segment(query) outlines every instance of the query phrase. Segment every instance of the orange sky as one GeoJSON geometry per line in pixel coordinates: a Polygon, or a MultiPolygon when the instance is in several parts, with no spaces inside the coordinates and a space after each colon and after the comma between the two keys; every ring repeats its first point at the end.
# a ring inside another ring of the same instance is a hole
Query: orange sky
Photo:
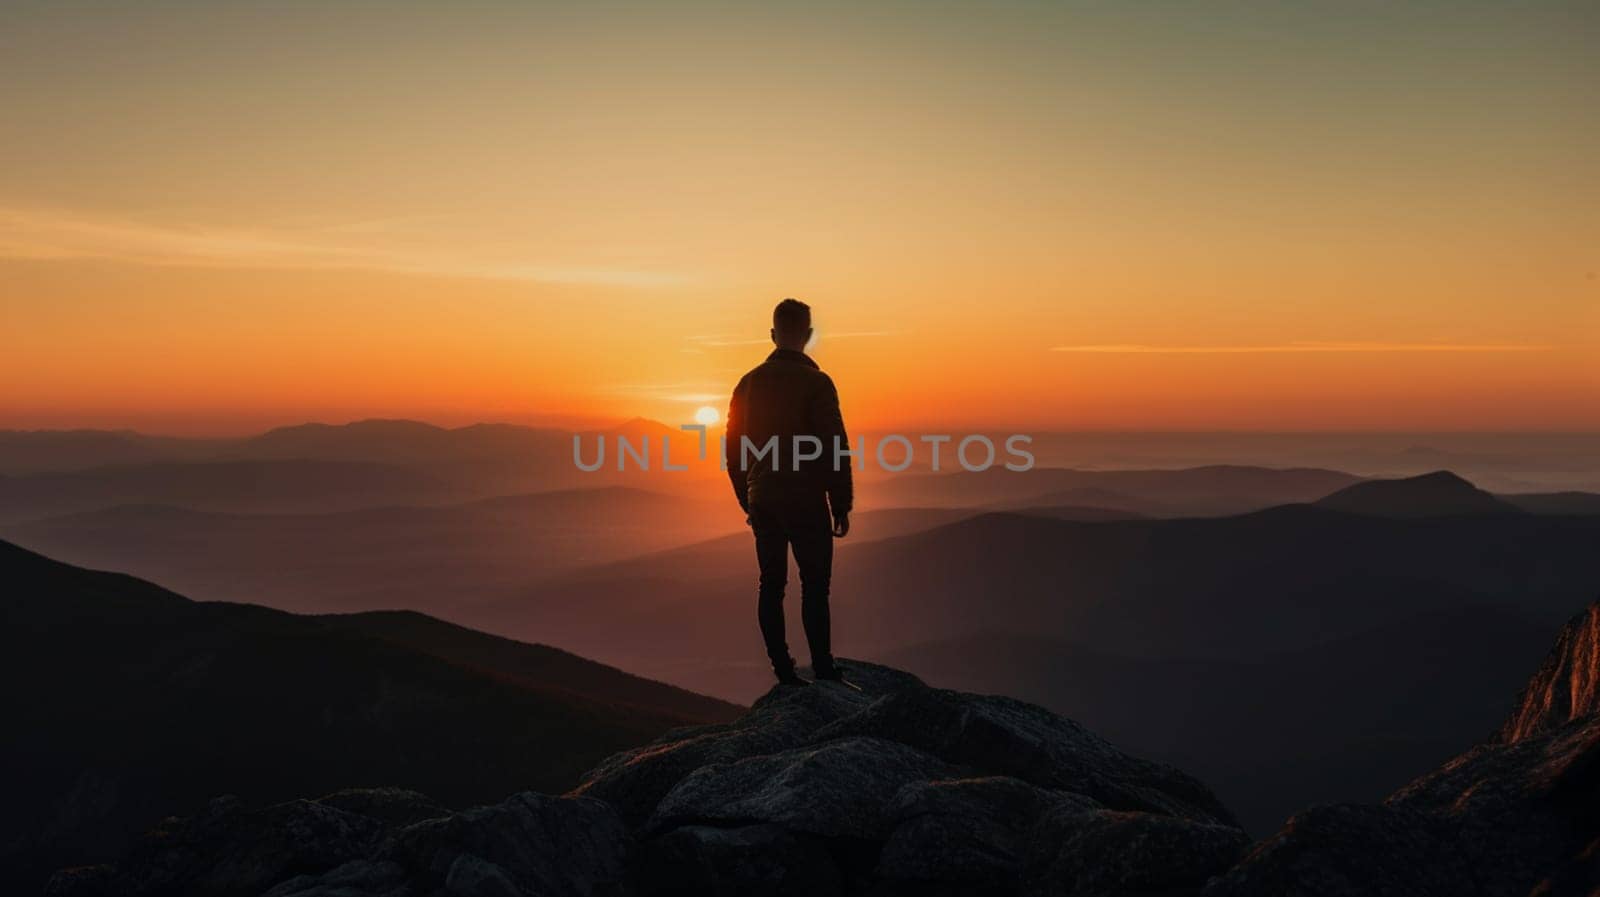
{"type": "Polygon", "coordinates": [[[837,378],[856,426],[1211,429],[1600,429],[1600,175],[1600,64],[1585,50],[1598,22],[1588,3],[1356,5],[1337,13],[1263,2],[1203,11],[1191,4],[691,5],[361,4],[291,7],[154,3],[83,8],[15,3],[0,11],[0,364],[0,427],[123,426],[166,432],[236,432],[309,419],[409,416],[444,422],[646,416],[685,422],[761,357],[771,303],[792,294],[816,307],[819,359],[837,378]]]}

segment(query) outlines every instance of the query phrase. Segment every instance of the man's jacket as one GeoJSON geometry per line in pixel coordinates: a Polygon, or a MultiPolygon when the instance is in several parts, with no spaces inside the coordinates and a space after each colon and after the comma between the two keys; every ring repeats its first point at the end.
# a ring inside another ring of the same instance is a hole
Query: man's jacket
{"type": "Polygon", "coordinates": [[[805,353],[779,349],[740,380],[732,395],[726,426],[725,462],[740,507],[748,511],[752,502],[814,499],[825,492],[834,515],[850,511],[853,498],[851,467],[854,457],[843,454],[835,465],[835,445],[842,450],[851,449],[843,422],[837,391],[831,379],[805,353]],[[821,457],[796,463],[796,456],[816,453],[816,444],[804,440],[796,453],[794,436],[812,436],[821,441],[821,457]],[[756,458],[773,437],[777,437],[776,450],[756,458]],[[754,449],[743,448],[746,437],[754,449]]]}

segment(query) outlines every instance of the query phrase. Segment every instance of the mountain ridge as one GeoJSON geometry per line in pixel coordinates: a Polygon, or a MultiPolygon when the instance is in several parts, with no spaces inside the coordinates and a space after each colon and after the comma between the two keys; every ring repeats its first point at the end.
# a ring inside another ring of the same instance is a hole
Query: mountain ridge
{"type": "Polygon", "coordinates": [[[13,730],[0,748],[9,799],[0,815],[0,883],[23,888],[56,866],[112,856],[142,827],[172,812],[188,813],[219,792],[232,792],[253,805],[359,785],[402,785],[426,790],[444,805],[464,806],[536,784],[559,790],[600,757],[672,728],[731,718],[739,708],[538,645],[501,646],[500,671],[482,657],[472,666],[446,645],[423,650],[430,633],[379,636],[363,630],[368,620],[325,622],[254,605],[193,601],[132,576],[74,568],[0,541],[0,570],[9,592],[0,603],[0,710],[13,730]],[[543,668],[550,682],[536,683],[527,672],[543,668]],[[510,655],[523,660],[524,670],[509,669],[510,655]]]}

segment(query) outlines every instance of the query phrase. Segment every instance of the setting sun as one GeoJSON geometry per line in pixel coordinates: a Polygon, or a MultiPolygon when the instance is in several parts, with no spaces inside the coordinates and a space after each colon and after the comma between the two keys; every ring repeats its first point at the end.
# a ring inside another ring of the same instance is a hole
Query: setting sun
{"type": "Polygon", "coordinates": [[[701,406],[696,411],[694,417],[696,423],[706,426],[711,426],[717,423],[720,419],[720,415],[717,409],[711,406],[701,406]]]}

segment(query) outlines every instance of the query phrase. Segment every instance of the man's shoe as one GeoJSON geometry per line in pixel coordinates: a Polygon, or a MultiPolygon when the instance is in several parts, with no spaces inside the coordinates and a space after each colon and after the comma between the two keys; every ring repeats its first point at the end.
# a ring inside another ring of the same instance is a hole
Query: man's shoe
{"type": "Polygon", "coordinates": [[[799,687],[807,686],[811,683],[799,676],[795,670],[791,668],[784,671],[777,671],[776,673],[778,680],[780,686],[799,687]]]}
{"type": "Polygon", "coordinates": [[[838,682],[843,680],[843,669],[834,663],[830,662],[822,665],[813,665],[813,672],[816,679],[838,682]]]}
{"type": "Polygon", "coordinates": [[[835,683],[856,692],[864,692],[863,688],[844,677],[844,669],[834,664],[829,664],[820,668],[813,667],[814,676],[818,682],[828,682],[835,683]]]}

